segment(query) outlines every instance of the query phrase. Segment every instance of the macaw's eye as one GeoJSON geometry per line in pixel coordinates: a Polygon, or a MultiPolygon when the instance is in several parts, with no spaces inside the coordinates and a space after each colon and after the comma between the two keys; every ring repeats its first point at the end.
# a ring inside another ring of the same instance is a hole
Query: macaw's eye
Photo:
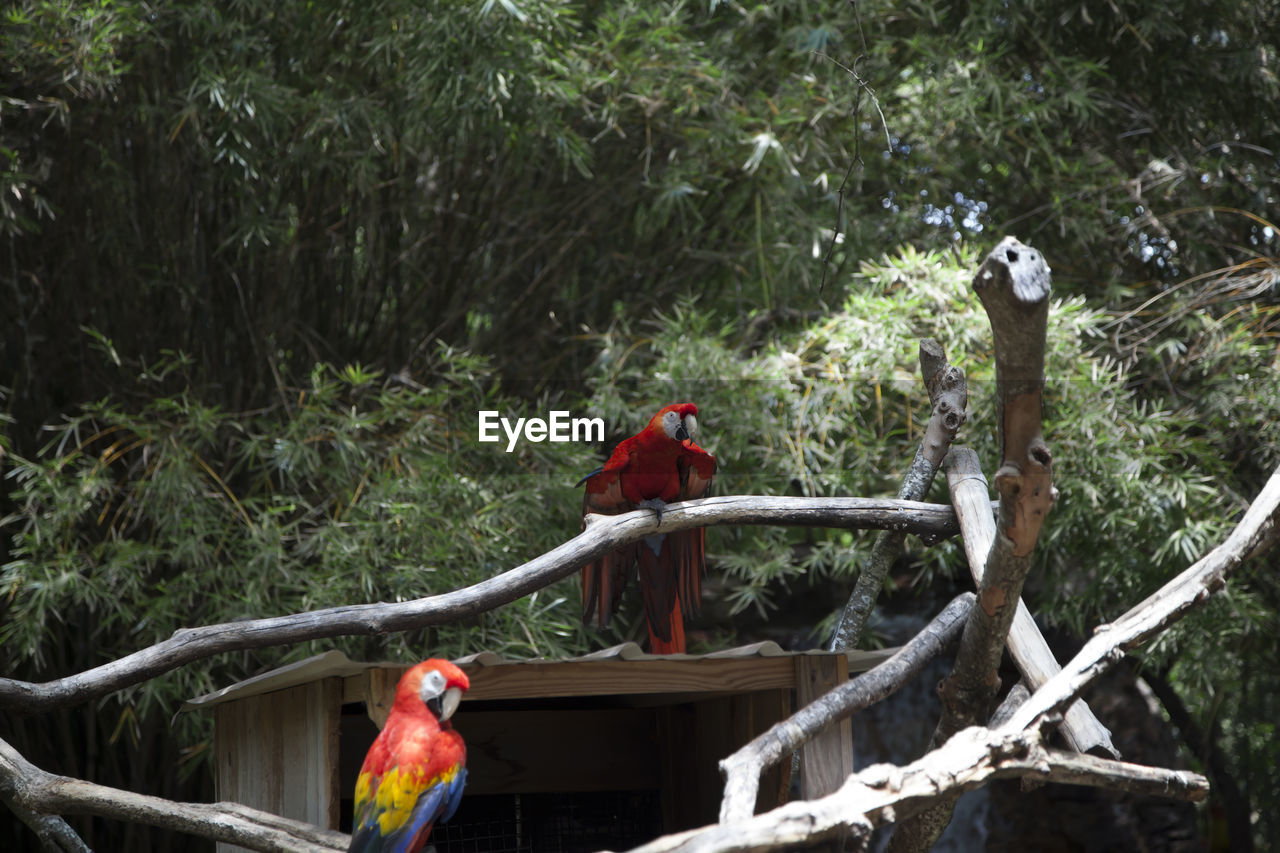
{"type": "Polygon", "coordinates": [[[683,421],[685,429],[690,439],[696,438],[698,427],[698,423],[696,418],[693,414],[689,414],[684,417],[683,421]]]}
{"type": "Polygon", "coordinates": [[[437,671],[433,671],[426,674],[423,679],[419,691],[419,696],[422,701],[426,702],[441,695],[444,691],[446,686],[446,680],[443,674],[437,671]]]}
{"type": "Polygon", "coordinates": [[[673,440],[677,440],[677,433],[682,425],[680,417],[678,413],[674,411],[667,411],[663,417],[663,430],[666,435],[673,440]]]}

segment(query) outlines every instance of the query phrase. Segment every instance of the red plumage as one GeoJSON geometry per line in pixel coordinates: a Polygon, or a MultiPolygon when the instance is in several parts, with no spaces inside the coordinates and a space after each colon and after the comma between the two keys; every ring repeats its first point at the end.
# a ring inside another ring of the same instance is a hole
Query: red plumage
{"type": "MultiPolygon", "coordinates": [[[[607,555],[582,570],[584,622],[595,615],[602,628],[616,609],[633,566],[637,564],[650,638],[650,651],[657,654],[685,652],[684,617],[696,615],[700,607],[701,578],[705,564],[705,536],[702,528],[652,536],[607,555]]],[[[604,466],[587,476],[582,513],[620,514],[646,505],[660,510],[663,503],[701,498],[707,495],[716,467],[715,458],[693,442],[698,407],[691,403],[675,403],[661,409],[641,432],[620,442],[604,466]]]]}
{"type": "Polygon", "coordinates": [[[449,819],[460,802],[466,778],[466,749],[462,738],[448,720],[470,683],[464,672],[447,660],[429,659],[408,670],[398,684],[393,704],[384,726],[367,753],[356,784],[353,834],[349,849],[353,853],[414,853],[422,849],[435,822],[449,819]]]}

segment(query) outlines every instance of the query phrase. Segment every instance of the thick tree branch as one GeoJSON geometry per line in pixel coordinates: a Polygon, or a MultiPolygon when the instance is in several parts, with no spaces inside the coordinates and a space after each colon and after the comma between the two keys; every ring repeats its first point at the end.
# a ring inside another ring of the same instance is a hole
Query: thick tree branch
{"type": "Polygon", "coordinates": [[[1006,237],[989,255],[974,278],[974,285],[989,316],[994,338],[997,370],[998,418],[1002,463],[994,478],[1000,497],[999,532],[985,558],[979,586],[979,607],[972,611],[964,633],[955,668],[944,689],[944,709],[950,692],[952,720],[944,710],[944,726],[939,727],[942,741],[962,727],[984,722],[998,683],[996,673],[1043,518],[1053,500],[1049,454],[1041,435],[1041,399],[1050,271],[1041,256],[1015,239],[1006,237]]]}
{"type": "Polygon", "coordinates": [[[989,317],[993,333],[997,376],[998,428],[1002,462],[993,480],[1001,498],[1000,530],[1009,539],[1007,559],[1030,557],[1044,519],[1056,496],[1051,479],[1051,457],[1041,433],[1046,328],[1050,288],[1050,271],[1042,255],[1014,238],[1006,236],[986,258],[972,283],[989,317]]]}
{"type": "MultiPolygon", "coordinates": [[[[953,671],[940,688],[943,710],[932,742],[938,746],[962,728],[985,723],[1000,685],[997,671],[1043,520],[1055,497],[1051,476],[1051,458],[1041,433],[1043,373],[1050,283],[1049,269],[1040,253],[1007,236],[986,258],[972,281],[992,326],[996,366],[998,407],[997,421],[1002,462],[993,479],[1000,499],[998,531],[984,562],[978,589],[978,605],[969,613],[953,671]]],[[[890,844],[890,853],[921,853],[931,848],[951,818],[954,800],[943,799],[915,819],[898,825],[890,844]]]]}
{"type": "MultiPolygon", "coordinates": [[[[949,364],[942,346],[931,338],[920,342],[919,353],[922,374],[932,407],[931,416],[921,442],[897,496],[904,500],[920,500],[926,495],[935,475],[966,416],[968,393],[963,371],[949,364]]],[[[890,567],[901,551],[906,532],[887,529],[878,534],[869,557],[859,573],[856,583],[835,630],[829,648],[833,651],[855,648],[859,642],[890,567]]]]}
{"type": "Polygon", "coordinates": [[[955,599],[921,631],[889,659],[859,676],[831,690],[787,719],[778,723],[719,763],[726,780],[719,821],[723,824],[748,819],[754,811],[760,775],[831,725],[891,695],[912,679],[958,635],[965,615],[975,600],[973,593],[964,593],[955,599]]]}
{"type": "MultiPolygon", "coordinates": [[[[196,804],[175,802],[48,773],[31,764],[7,742],[0,740],[0,788],[24,809],[40,815],[89,814],[173,829],[262,851],[297,851],[301,853],[323,853],[327,851],[345,851],[350,839],[346,835],[250,808],[236,803],[196,804]]],[[[54,847],[59,850],[76,847],[54,847]]]]}
{"type": "MultiPolygon", "coordinates": [[[[947,458],[946,471],[953,505],[960,521],[962,538],[970,569],[976,583],[980,583],[984,563],[994,541],[996,528],[988,497],[988,489],[975,452],[968,448],[955,448],[947,458]]],[[[1061,669],[1023,601],[1019,597],[1008,637],[1008,650],[1031,690],[1037,689],[1061,669]]],[[[1080,753],[1099,748],[1113,757],[1120,757],[1112,743],[1109,730],[1099,722],[1084,701],[1078,700],[1067,709],[1060,728],[1068,743],[1080,753]]]]}
{"type": "Polygon", "coordinates": [[[947,743],[905,767],[877,764],[849,777],[839,791],[818,800],[792,802],[770,812],[731,824],[719,824],[665,837],[634,849],[632,853],[735,853],[777,850],[828,839],[860,839],[864,848],[871,827],[910,816],[941,798],[954,798],[995,778],[1022,777],[1047,782],[1082,784],[1197,801],[1203,799],[1208,789],[1206,780],[1195,773],[1147,767],[1045,748],[1038,728],[1013,731],[971,727],[956,734],[947,743]]]}
{"type": "Polygon", "coordinates": [[[1027,728],[1040,718],[1059,712],[1089,684],[1123,657],[1124,653],[1176,622],[1192,608],[1223,588],[1227,575],[1246,558],[1258,555],[1277,541],[1277,529],[1280,524],[1280,469],[1277,469],[1226,540],[1155,593],[1111,623],[1099,626],[1080,652],[1013,714],[1002,730],[1027,728]]]}
{"type": "Polygon", "coordinates": [[[0,677],[0,710],[31,714],[94,699],[215,654],[343,636],[380,634],[463,620],[516,600],[562,578],[609,551],[656,533],[727,524],[809,525],[859,529],[897,529],[932,537],[953,535],[958,529],[953,510],[945,506],[883,499],[726,496],[668,505],[658,525],[654,511],[640,510],[614,516],[587,515],[587,529],[574,538],[520,566],[464,589],[399,603],[343,606],[284,616],[257,619],[179,630],[169,639],[99,667],[40,684],[0,677]]]}
{"type": "MultiPolygon", "coordinates": [[[[40,813],[27,808],[18,801],[14,792],[15,787],[12,780],[3,776],[3,769],[0,767],[0,799],[39,839],[42,849],[51,853],[92,853],[91,850],[65,820],[58,815],[40,813]]],[[[4,760],[0,756],[0,764],[4,760]]]]}

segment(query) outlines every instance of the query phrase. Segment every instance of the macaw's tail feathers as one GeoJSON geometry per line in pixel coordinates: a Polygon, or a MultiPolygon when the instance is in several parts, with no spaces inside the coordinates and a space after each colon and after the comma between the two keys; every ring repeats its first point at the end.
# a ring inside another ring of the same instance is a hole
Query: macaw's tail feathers
{"type": "Polygon", "coordinates": [[[649,622],[650,653],[655,655],[668,654],[682,654],[686,652],[686,639],[680,602],[676,600],[667,621],[670,637],[664,640],[655,633],[653,622],[649,622]]]}
{"type": "Polygon", "coordinates": [[[701,582],[705,569],[705,528],[698,528],[671,535],[673,552],[678,569],[679,587],[679,598],[686,618],[692,618],[700,614],[701,590],[701,582]]]}
{"type": "Polygon", "coordinates": [[[700,593],[700,579],[691,581],[689,575],[696,577],[701,567],[694,559],[691,533],[702,533],[698,530],[679,532],[642,541],[639,551],[639,579],[650,640],[650,652],[654,654],[685,653],[684,616],[698,613],[698,600],[689,598],[700,593]]]}
{"type": "Polygon", "coordinates": [[[582,622],[588,625],[594,616],[599,627],[603,628],[608,625],[611,616],[618,608],[627,580],[628,573],[632,571],[636,560],[636,546],[632,545],[608,554],[581,570],[582,594],[582,622]]]}

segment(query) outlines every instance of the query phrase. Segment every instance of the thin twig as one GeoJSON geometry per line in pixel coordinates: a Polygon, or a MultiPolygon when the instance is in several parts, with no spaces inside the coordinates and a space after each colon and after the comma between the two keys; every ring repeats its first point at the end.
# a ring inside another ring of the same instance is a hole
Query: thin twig
{"type": "MultiPolygon", "coordinates": [[[[919,500],[926,496],[936,473],[958,431],[965,422],[968,396],[964,372],[948,363],[943,348],[933,339],[925,339],[920,342],[919,353],[922,375],[932,408],[930,419],[897,495],[898,499],[919,500]]],[[[856,582],[835,629],[828,648],[834,651],[857,647],[890,567],[901,551],[905,532],[889,530],[878,533],[869,556],[859,572],[856,582]]]]}
{"type": "MultiPolygon", "coordinates": [[[[821,51],[814,51],[815,55],[831,62],[839,67],[855,79],[861,91],[856,97],[853,116],[855,129],[853,156],[837,191],[838,201],[832,236],[823,260],[823,274],[820,283],[819,294],[824,290],[831,258],[841,233],[846,185],[855,167],[860,167],[864,164],[860,153],[861,133],[860,122],[862,98],[862,92],[866,93],[879,115],[886,137],[886,151],[891,153],[893,149],[891,135],[888,129],[887,122],[874,90],[858,75],[856,71],[821,51]]],[[[856,4],[851,2],[863,47],[863,52],[854,62],[854,66],[866,56],[867,46],[856,4]]]]}

